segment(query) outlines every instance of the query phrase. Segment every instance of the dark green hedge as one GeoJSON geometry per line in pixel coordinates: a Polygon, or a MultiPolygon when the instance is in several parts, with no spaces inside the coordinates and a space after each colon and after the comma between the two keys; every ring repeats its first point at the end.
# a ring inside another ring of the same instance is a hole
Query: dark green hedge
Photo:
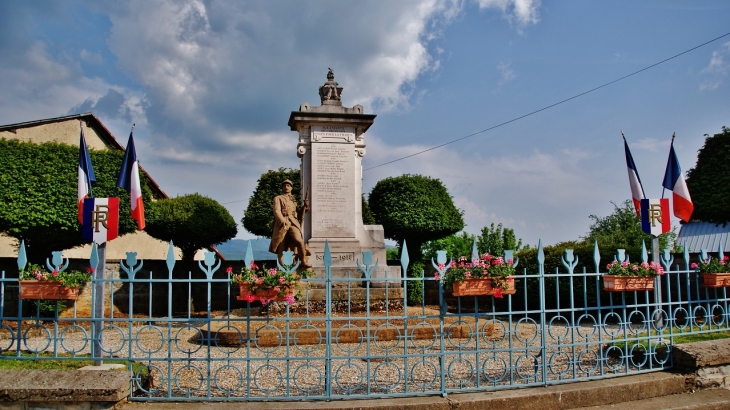
{"type": "MultiPolygon", "coordinates": [[[[25,241],[29,258],[32,262],[39,263],[49,257],[51,251],[66,249],[85,243],[81,235],[81,229],[77,219],[77,172],[79,151],[78,147],[53,142],[38,144],[13,140],[0,139],[0,232],[25,241]]],[[[120,198],[120,235],[134,231],[136,224],[129,215],[129,195],[125,190],[116,188],[115,184],[124,152],[107,150],[89,150],[97,181],[92,189],[93,197],[110,197],[116,195],[120,198]]],[[[141,176],[145,209],[152,195],[147,177],[142,172],[141,176]]],[[[145,215],[149,220],[153,215],[145,215]]]]}

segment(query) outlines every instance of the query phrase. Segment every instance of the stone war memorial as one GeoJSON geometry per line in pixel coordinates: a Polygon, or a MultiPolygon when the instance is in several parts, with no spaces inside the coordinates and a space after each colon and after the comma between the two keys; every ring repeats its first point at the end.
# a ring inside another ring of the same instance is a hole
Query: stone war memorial
{"type": "MultiPolygon", "coordinates": [[[[362,252],[372,252],[372,264],[377,263],[377,268],[371,273],[371,278],[401,278],[401,267],[387,266],[383,227],[379,225],[364,225],[362,217],[362,159],[366,154],[365,135],[377,115],[363,113],[363,107],[359,105],[349,108],[342,105],[342,88],[334,79],[334,73],[330,68],[325,84],[319,88],[321,106],[313,106],[306,102],[301,104],[299,110],[291,113],[288,123],[291,130],[298,133],[296,152],[301,161],[301,191],[303,196],[309,198],[309,210],[303,216],[303,240],[307,243],[311,255],[308,260],[317,276],[322,277],[324,270],[323,258],[325,242],[328,242],[332,261],[332,278],[346,278],[349,272],[353,278],[362,275],[356,263],[364,265],[362,252]]],[[[384,282],[375,282],[370,285],[374,287],[384,286],[384,282]]],[[[391,282],[388,286],[400,286],[399,282],[391,282]]]]}

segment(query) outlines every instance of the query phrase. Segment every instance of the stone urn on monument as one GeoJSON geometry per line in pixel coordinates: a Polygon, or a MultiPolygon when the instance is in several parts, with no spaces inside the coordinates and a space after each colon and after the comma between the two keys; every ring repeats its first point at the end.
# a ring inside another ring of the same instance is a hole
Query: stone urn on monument
{"type": "MultiPolygon", "coordinates": [[[[373,264],[378,261],[377,269],[371,274],[371,278],[401,278],[400,267],[387,267],[383,225],[364,225],[362,218],[362,158],[366,155],[365,133],[373,123],[376,115],[363,113],[363,108],[360,104],[350,108],[343,106],[341,100],[343,89],[334,79],[334,73],[330,68],[325,84],[319,88],[321,106],[312,106],[306,102],[301,104],[299,110],[291,113],[288,123],[291,130],[298,133],[297,155],[301,160],[301,192],[309,192],[309,209],[303,219],[303,237],[311,253],[309,260],[317,277],[324,277],[323,257],[325,241],[328,242],[332,258],[332,278],[347,277],[349,271],[354,278],[362,276],[356,261],[362,262],[362,251],[371,251],[373,264]]],[[[372,287],[384,286],[383,281],[370,283],[372,287]]],[[[389,287],[401,286],[399,282],[389,282],[389,287]]]]}

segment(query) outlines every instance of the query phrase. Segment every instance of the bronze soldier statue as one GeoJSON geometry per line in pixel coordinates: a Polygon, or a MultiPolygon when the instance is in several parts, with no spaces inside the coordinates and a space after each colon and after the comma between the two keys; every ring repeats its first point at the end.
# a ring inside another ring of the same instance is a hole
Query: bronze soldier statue
{"type": "Polygon", "coordinates": [[[311,267],[307,259],[310,254],[309,250],[303,240],[302,229],[302,223],[304,215],[309,209],[309,201],[306,197],[302,206],[298,207],[292,193],[292,182],[288,179],[282,182],[282,188],[283,194],[276,196],[273,201],[273,208],[274,222],[269,251],[277,254],[279,263],[283,265],[282,255],[285,250],[293,250],[299,259],[300,263],[300,267],[307,269],[311,267]]]}

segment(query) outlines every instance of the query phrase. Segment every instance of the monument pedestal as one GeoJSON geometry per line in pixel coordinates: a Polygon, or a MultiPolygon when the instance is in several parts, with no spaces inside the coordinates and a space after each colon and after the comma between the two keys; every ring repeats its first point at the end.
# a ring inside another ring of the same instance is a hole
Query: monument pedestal
{"type": "MultiPolygon", "coordinates": [[[[334,286],[347,287],[347,281],[340,280],[346,278],[362,278],[363,274],[357,263],[364,266],[362,252],[372,252],[372,266],[378,260],[378,267],[371,273],[371,278],[401,278],[401,267],[387,267],[383,230],[382,225],[364,225],[362,219],[362,158],[366,154],[364,136],[376,116],[372,114],[363,114],[363,108],[360,104],[351,108],[343,107],[341,101],[342,88],[334,80],[334,75],[330,69],[327,82],[319,90],[322,105],[313,107],[308,103],[302,103],[299,110],[291,113],[288,124],[291,130],[298,133],[297,155],[301,158],[301,193],[309,193],[310,211],[304,216],[303,237],[312,254],[309,260],[317,277],[324,277],[323,257],[325,242],[328,243],[333,263],[331,271],[334,286]]],[[[385,287],[385,282],[371,282],[371,287],[385,287]]],[[[389,287],[401,286],[399,282],[390,282],[389,287]]]]}

